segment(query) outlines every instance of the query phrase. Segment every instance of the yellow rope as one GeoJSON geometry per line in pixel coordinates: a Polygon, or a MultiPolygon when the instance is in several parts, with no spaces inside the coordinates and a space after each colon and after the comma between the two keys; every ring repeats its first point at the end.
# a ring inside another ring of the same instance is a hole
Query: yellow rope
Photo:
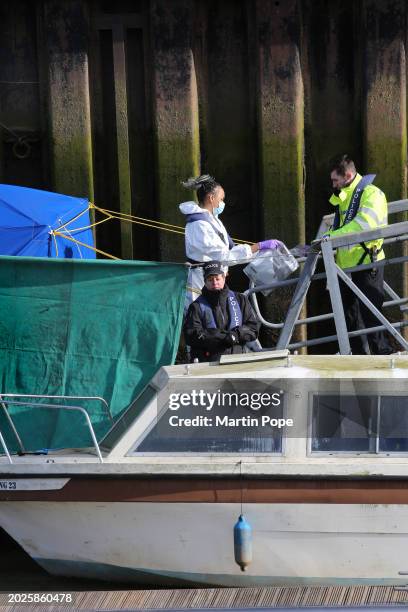
{"type": "MultiPolygon", "coordinates": [[[[67,230],[70,234],[92,228],[111,219],[116,219],[120,221],[125,221],[156,229],[162,230],[180,235],[185,235],[185,229],[181,226],[136,216],[118,211],[114,211],[107,209],[101,208],[90,202],[87,208],[58,228],[58,231],[51,232],[55,243],[56,253],[58,257],[58,245],[55,237],[60,236],[103,255],[112,259],[120,259],[105,252],[90,246],[75,239],[69,236],[65,233],[61,233],[61,230],[65,228],[71,223],[78,219],[90,209],[94,209],[105,215],[106,218],[83,227],[67,230]]],[[[244,244],[254,244],[254,243],[242,240],[243,239],[233,238],[233,241],[244,244]]]]}
{"type": "Polygon", "coordinates": [[[50,231],[51,235],[54,241],[55,246],[56,256],[58,257],[59,252],[58,249],[58,244],[55,235],[54,231],[50,231]]]}
{"type": "Polygon", "coordinates": [[[158,225],[164,227],[162,228],[169,227],[184,230],[183,226],[176,225],[154,220],[136,216],[118,211],[114,211],[97,207],[96,205],[93,205],[94,208],[99,211],[105,213],[110,213],[114,215],[119,215],[123,217],[128,217],[132,219],[150,222],[158,225]]]}
{"type": "Polygon", "coordinates": [[[143,223],[145,222],[138,221],[131,219],[121,219],[120,217],[116,217],[112,214],[112,218],[119,220],[121,220],[132,223],[138,224],[144,226],[150,227],[155,229],[159,229],[170,232],[175,233],[180,235],[184,235],[184,231],[173,230],[173,229],[155,226],[148,223],[143,223]]]}
{"type": "MultiPolygon", "coordinates": [[[[103,219],[97,222],[95,222],[89,225],[78,228],[75,228],[71,230],[66,230],[69,234],[73,234],[75,232],[84,231],[82,230],[90,229],[102,223],[104,223],[109,220],[115,218],[112,216],[107,214],[106,218],[103,219]]],[[[59,231],[62,228],[58,228],[59,231]]]]}
{"type": "MultiPolygon", "coordinates": [[[[174,227],[180,227],[181,231],[173,230],[169,228],[153,225],[149,223],[143,223],[137,219],[144,219],[140,217],[135,217],[127,214],[118,212],[106,210],[93,205],[92,207],[99,212],[106,215],[106,218],[100,221],[94,223],[90,225],[79,228],[75,228],[71,230],[67,230],[71,233],[85,230],[93,227],[110,219],[116,219],[120,221],[125,221],[142,225],[156,229],[161,229],[182,235],[184,235],[184,232],[181,226],[171,226],[174,227]],[[122,218],[127,217],[129,218],[122,218]]],[[[152,220],[147,220],[145,221],[150,221],[153,223],[161,224],[163,222],[159,222],[152,220]]],[[[169,223],[164,225],[170,225],[169,223]]],[[[64,225],[68,225],[69,221],[68,223],[64,225]]]]}
{"type": "Polygon", "coordinates": [[[68,221],[64,224],[58,227],[58,230],[64,229],[68,224],[73,222],[74,221],[79,218],[88,211],[90,207],[88,206],[89,207],[85,209],[77,215],[68,221]]]}
{"type": "Polygon", "coordinates": [[[96,248],[86,244],[71,237],[66,234],[61,233],[57,231],[54,231],[54,234],[63,238],[90,249],[97,253],[99,253],[107,257],[115,260],[119,260],[121,258],[116,257],[96,248]]]}
{"type": "MultiPolygon", "coordinates": [[[[154,220],[136,216],[129,214],[111,210],[98,207],[94,204],[91,206],[103,214],[112,214],[112,218],[116,218],[119,220],[128,220],[131,222],[153,228],[157,229],[161,229],[165,231],[170,231],[184,235],[185,233],[183,226],[176,225],[154,220]],[[181,231],[172,230],[168,228],[176,228],[181,231]],[[149,223],[142,223],[147,221],[149,223]]],[[[241,239],[235,238],[231,238],[236,242],[244,244],[254,244],[253,242],[247,241],[241,239]]]]}

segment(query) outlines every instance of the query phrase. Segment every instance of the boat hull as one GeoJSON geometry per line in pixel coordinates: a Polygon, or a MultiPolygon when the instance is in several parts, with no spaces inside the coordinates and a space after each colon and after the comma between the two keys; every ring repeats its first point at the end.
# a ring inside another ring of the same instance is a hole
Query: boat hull
{"type": "Polygon", "coordinates": [[[408,568],[408,504],[279,503],[244,503],[243,511],[253,530],[253,561],[243,573],[234,561],[233,527],[241,511],[240,503],[105,501],[60,502],[56,501],[5,501],[0,504],[1,525],[39,564],[52,574],[124,581],[141,584],[168,585],[212,585],[235,586],[298,584],[397,584],[405,581],[397,573],[408,568]]]}

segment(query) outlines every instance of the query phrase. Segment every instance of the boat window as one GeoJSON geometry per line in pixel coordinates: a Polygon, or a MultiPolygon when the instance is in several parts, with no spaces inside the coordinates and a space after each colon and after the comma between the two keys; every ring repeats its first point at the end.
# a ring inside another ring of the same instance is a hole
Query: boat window
{"type": "Polygon", "coordinates": [[[344,452],[373,453],[408,452],[408,396],[350,395],[314,395],[312,410],[312,433],[311,448],[312,452],[344,452]]]}
{"type": "Polygon", "coordinates": [[[379,425],[380,432],[379,441],[379,452],[408,452],[408,397],[395,396],[381,397],[379,425]]]}
{"type": "Polygon", "coordinates": [[[257,385],[258,393],[249,393],[248,382],[243,381],[233,382],[223,381],[222,386],[218,380],[215,389],[206,388],[205,383],[199,382],[204,390],[213,395],[215,401],[205,408],[188,393],[183,403],[174,398],[181,394],[172,394],[158,416],[153,426],[143,439],[137,442],[131,453],[235,453],[282,453],[282,428],[276,427],[276,420],[283,419],[284,407],[283,396],[269,385],[263,385],[258,380],[257,385]],[[269,405],[254,404],[254,398],[259,399],[263,392],[265,398],[274,396],[277,400],[269,405]],[[242,400],[244,396],[250,397],[252,407],[242,400]]]}

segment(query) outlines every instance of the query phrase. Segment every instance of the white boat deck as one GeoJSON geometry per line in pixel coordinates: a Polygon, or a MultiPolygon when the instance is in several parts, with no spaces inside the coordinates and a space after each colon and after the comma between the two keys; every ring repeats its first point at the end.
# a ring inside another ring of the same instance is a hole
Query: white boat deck
{"type": "Polygon", "coordinates": [[[39,457],[28,455],[20,457],[13,456],[13,464],[9,463],[5,457],[0,457],[0,477],[7,475],[53,475],[64,474],[111,475],[170,476],[237,476],[241,472],[242,476],[261,477],[309,477],[330,478],[334,477],[345,478],[406,478],[408,474],[408,457],[388,457],[384,459],[377,457],[309,457],[297,460],[290,460],[284,457],[269,458],[263,457],[225,457],[211,456],[206,458],[194,457],[126,457],[110,459],[106,457],[101,464],[95,454],[73,451],[72,454],[51,454],[39,457]]]}

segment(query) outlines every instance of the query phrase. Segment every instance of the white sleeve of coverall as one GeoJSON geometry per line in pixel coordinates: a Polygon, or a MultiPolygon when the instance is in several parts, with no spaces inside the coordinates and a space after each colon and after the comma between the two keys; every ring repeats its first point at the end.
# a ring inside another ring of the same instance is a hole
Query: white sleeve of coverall
{"type": "Polygon", "coordinates": [[[186,253],[189,258],[198,261],[208,261],[215,260],[227,263],[246,261],[254,257],[249,244],[236,245],[231,250],[228,247],[210,224],[204,221],[196,221],[186,226],[186,253]]]}

